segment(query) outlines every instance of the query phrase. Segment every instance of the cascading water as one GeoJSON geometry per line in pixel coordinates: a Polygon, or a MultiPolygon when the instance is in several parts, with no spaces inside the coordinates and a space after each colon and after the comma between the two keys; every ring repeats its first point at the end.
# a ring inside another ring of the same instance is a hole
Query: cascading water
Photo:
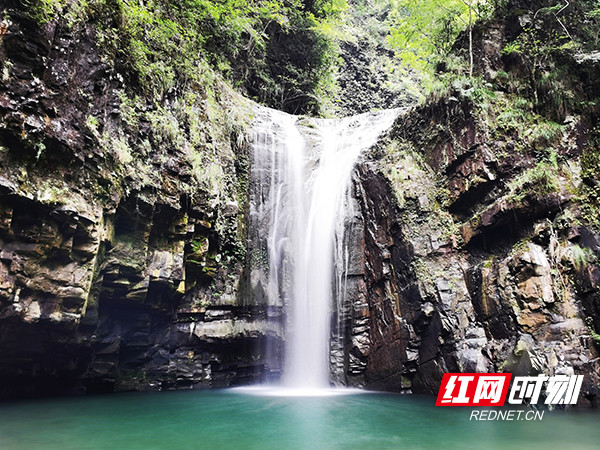
{"type": "Polygon", "coordinates": [[[343,222],[349,202],[345,201],[353,168],[362,151],[374,145],[382,132],[388,129],[399,114],[399,109],[366,114],[337,120],[303,119],[270,109],[260,108],[253,143],[253,163],[252,176],[256,186],[254,195],[251,199],[251,224],[255,237],[254,252],[262,249],[268,256],[268,270],[254,274],[254,284],[261,284],[270,305],[283,305],[288,313],[284,381],[286,387],[302,389],[328,388],[329,383],[330,320],[334,293],[339,304],[343,299],[343,276],[349,252],[343,249],[343,222]],[[335,284],[333,279],[334,267],[338,279],[335,284]]]}

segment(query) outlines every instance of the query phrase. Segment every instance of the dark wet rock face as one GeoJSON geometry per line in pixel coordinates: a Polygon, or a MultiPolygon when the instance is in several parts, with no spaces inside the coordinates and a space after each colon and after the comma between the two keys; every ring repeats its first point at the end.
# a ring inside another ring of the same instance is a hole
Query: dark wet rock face
{"type": "MultiPolygon", "coordinates": [[[[82,211],[43,207],[37,202],[21,197],[5,195],[1,197],[2,221],[0,267],[0,311],[2,326],[0,337],[0,375],[4,381],[3,396],[30,394],[40,395],[67,390],[110,391],[117,389],[237,385],[262,379],[264,368],[261,356],[268,345],[279,346],[281,311],[225,304],[203,304],[202,290],[213,289],[208,283],[217,284],[221,277],[239,277],[242,267],[218,268],[219,274],[201,276],[186,267],[190,260],[186,247],[193,238],[188,229],[193,221],[181,210],[172,210],[165,205],[144,203],[140,198],[124,200],[113,215],[83,216],[82,211]]],[[[236,294],[224,288],[221,298],[236,294]]],[[[230,280],[227,289],[235,289],[230,280]]]]}
{"type": "MultiPolygon", "coordinates": [[[[100,392],[128,389],[158,389],[245,384],[265,378],[265,349],[281,348],[282,310],[255,305],[239,307],[238,288],[244,267],[246,192],[248,173],[248,148],[241,133],[227,129],[221,117],[207,108],[198,87],[193,98],[180,91],[164,98],[161,106],[140,96],[119,69],[108,64],[97,48],[94,28],[68,29],[56,20],[41,27],[15,7],[3,18],[0,54],[3,81],[0,87],[0,363],[1,397],[77,392],[100,392]],[[218,155],[208,162],[197,148],[210,145],[218,155]],[[187,100],[186,119],[175,120],[187,100]]],[[[236,117],[230,108],[247,108],[234,94],[224,90],[216,101],[224,113],[236,117]]]]}
{"type": "Polygon", "coordinates": [[[341,49],[342,62],[338,80],[341,93],[336,104],[342,114],[347,115],[359,114],[376,109],[382,109],[400,107],[413,102],[413,98],[401,89],[400,83],[396,80],[396,85],[389,80],[390,76],[386,70],[382,70],[381,64],[392,59],[394,55],[392,51],[374,43],[367,39],[356,42],[341,42],[341,49]]]}
{"type": "MultiPolygon", "coordinates": [[[[355,253],[362,253],[363,270],[355,270],[352,309],[346,353],[346,383],[391,391],[437,393],[443,372],[511,372],[516,375],[585,375],[580,405],[597,405],[598,379],[597,317],[598,273],[597,265],[598,235],[576,220],[579,208],[572,198],[573,187],[563,178],[551,192],[527,183],[534,163],[530,154],[509,154],[501,150],[512,142],[488,142],[484,125],[469,115],[470,104],[455,105],[451,102],[422,108],[400,119],[388,140],[380,143],[373,156],[359,165],[354,181],[354,195],[361,209],[355,220],[355,253]]],[[[579,164],[575,151],[565,164],[572,168],[579,164]]],[[[556,169],[557,177],[564,177],[562,169],[556,169]]]]}

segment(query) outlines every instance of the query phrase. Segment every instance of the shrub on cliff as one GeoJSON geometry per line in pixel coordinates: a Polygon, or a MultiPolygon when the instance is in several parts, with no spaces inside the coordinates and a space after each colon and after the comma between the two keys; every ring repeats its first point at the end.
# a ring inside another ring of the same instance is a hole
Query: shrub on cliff
{"type": "Polygon", "coordinates": [[[204,73],[202,62],[206,61],[245,94],[267,105],[295,113],[318,113],[334,84],[333,79],[337,54],[331,26],[346,6],[346,0],[255,0],[250,2],[239,0],[152,0],[145,2],[129,0],[19,0],[22,6],[33,19],[42,25],[57,20],[62,26],[75,27],[91,24],[97,28],[98,41],[112,62],[127,67],[147,94],[160,98],[180,87],[202,81],[204,73]]]}

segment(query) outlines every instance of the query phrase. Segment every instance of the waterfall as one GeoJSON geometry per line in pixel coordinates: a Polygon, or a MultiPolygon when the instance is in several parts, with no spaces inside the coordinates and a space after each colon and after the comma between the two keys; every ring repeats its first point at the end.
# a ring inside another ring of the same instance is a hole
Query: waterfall
{"type": "Polygon", "coordinates": [[[330,323],[332,308],[341,308],[344,298],[345,273],[348,265],[348,249],[344,247],[344,219],[347,215],[348,195],[352,171],[361,153],[376,143],[379,136],[391,126],[400,110],[390,110],[335,120],[319,119],[304,119],[259,106],[252,144],[253,156],[252,179],[255,186],[250,199],[251,229],[251,251],[268,254],[267,267],[252,272],[253,288],[263,292],[269,305],[279,305],[285,308],[287,316],[284,381],[286,387],[308,389],[329,388],[330,323]]]}

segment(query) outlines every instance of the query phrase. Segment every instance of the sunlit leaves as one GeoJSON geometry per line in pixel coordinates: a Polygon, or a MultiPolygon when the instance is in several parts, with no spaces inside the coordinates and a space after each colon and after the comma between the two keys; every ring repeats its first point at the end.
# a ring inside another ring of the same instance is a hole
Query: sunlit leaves
{"type": "Polygon", "coordinates": [[[438,0],[434,1],[420,0],[394,0],[393,5],[393,27],[390,31],[390,43],[406,66],[420,70],[423,70],[433,62],[436,58],[447,54],[459,32],[468,25],[468,7],[466,3],[460,0],[438,0]]]}

